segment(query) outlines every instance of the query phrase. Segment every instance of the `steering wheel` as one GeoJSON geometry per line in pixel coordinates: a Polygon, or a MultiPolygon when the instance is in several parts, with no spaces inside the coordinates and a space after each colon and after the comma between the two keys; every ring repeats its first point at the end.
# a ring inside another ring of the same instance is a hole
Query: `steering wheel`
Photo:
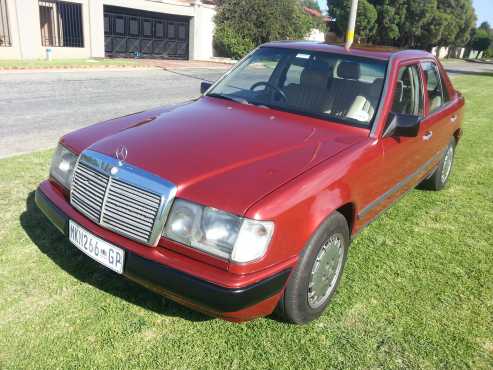
{"type": "Polygon", "coordinates": [[[253,91],[258,87],[260,86],[264,86],[268,87],[278,93],[286,103],[288,100],[286,94],[278,87],[268,82],[262,81],[258,81],[260,82],[257,82],[250,87],[250,90],[253,91]]]}

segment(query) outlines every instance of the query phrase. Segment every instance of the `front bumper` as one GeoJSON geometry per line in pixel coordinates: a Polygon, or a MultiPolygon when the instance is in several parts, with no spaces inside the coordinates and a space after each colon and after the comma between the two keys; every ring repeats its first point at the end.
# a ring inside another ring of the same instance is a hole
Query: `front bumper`
{"type": "MultiPolygon", "coordinates": [[[[289,268],[278,272],[264,279],[243,287],[229,288],[218,285],[192,275],[141,256],[119,243],[118,246],[126,250],[126,258],[123,274],[130,279],[164,295],[178,302],[203,312],[207,314],[237,321],[241,321],[268,314],[272,311],[288,278],[290,272],[289,268]]],[[[40,185],[35,194],[35,201],[38,207],[61,233],[67,236],[69,216],[45,194],[40,185]]]]}

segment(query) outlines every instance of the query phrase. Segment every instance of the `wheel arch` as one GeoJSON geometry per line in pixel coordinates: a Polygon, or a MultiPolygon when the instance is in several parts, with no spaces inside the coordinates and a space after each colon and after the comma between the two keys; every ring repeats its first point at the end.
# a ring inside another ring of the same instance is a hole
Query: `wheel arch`
{"type": "Polygon", "coordinates": [[[459,128],[454,131],[453,135],[455,139],[456,143],[457,144],[462,136],[463,130],[462,132],[462,128],[459,128]]]}
{"type": "Polygon", "coordinates": [[[334,210],[342,214],[346,220],[349,229],[349,233],[351,236],[353,230],[356,217],[355,210],[355,205],[353,202],[349,202],[334,210]]]}

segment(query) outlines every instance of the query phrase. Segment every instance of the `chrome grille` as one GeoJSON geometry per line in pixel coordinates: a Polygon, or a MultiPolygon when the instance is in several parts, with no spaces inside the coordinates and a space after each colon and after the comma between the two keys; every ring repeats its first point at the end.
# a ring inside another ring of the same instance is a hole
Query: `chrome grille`
{"type": "Polygon", "coordinates": [[[102,207],[106,189],[110,178],[90,168],[89,166],[79,163],[74,174],[72,186],[71,199],[72,205],[92,220],[99,223],[101,214],[102,207]]]}
{"type": "Polygon", "coordinates": [[[131,165],[119,163],[116,159],[86,149],[80,157],[74,173],[71,191],[71,205],[93,221],[104,227],[129,238],[150,245],[157,245],[176,191],[176,187],[167,181],[131,165]]]}
{"type": "Polygon", "coordinates": [[[148,242],[152,232],[153,226],[161,201],[161,197],[126,183],[113,179],[111,179],[102,217],[102,224],[111,228],[115,231],[134,238],[148,242]]]}

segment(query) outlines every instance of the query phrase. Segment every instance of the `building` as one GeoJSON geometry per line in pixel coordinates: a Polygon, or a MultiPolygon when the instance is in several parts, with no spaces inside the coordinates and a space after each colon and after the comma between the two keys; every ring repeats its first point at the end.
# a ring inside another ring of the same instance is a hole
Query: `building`
{"type": "Polygon", "coordinates": [[[178,59],[207,59],[213,56],[213,36],[215,7],[212,1],[198,0],[74,0],[67,1],[55,0],[0,0],[0,59],[44,59],[49,55],[54,58],[143,57],[178,59]]]}

